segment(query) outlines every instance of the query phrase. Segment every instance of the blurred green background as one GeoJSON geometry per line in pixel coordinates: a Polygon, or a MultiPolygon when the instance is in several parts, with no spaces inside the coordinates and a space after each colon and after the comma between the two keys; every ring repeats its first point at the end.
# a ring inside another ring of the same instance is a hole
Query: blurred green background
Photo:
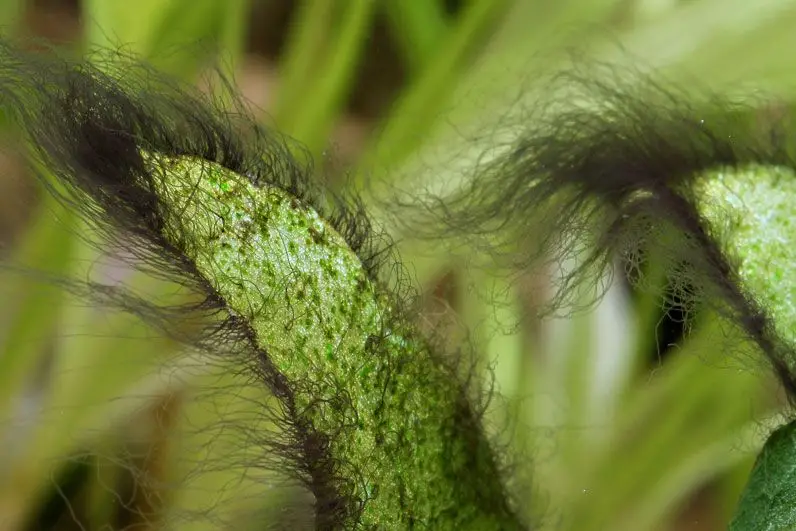
{"type": "MultiPolygon", "coordinates": [[[[521,127],[541,75],[567,65],[572,53],[659,72],[686,89],[693,84],[732,94],[761,90],[782,101],[796,96],[796,55],[782,51],[796,48],[796,1],[725,0],[0,0],[0,23],[13,37],[38,37],[80,54],[97,47],[121,48],[193,83],[219,71],[232,78],[265,122],[302,141],[319,158],[318,169],[332,185],[365,188],[376,198],[390,189],[419,190],[427,186],[454,185],[508,127],[521,127]]],[[[715,323],[706,317],[685,340],[673,319],[663,319],[654,294],[636,294],[617,282],[595,310],[560,319],[538,319],[535,312],[549,295],[550,269],[507,273],[490,269],[474,249],[456,258],[396,230],[401,257],[426,296],[425,326],[450,326],[451,342],[466,337],[493,372],[501,397],[489,411],[489,425],[515,455],[517,480],[528,513],[537,516],[540,529],[635,531],[654,530],[715,530],[724,529],[758,448],[782,405],[774,384],[754,362],[727,358],[715,345],[715,323]]],[[[33,276],[1,270],[0,283],[0,530],[218,529],[305,528],[310,521],[307,495],[278,475],[248,466],[258,460],[256,433],[267,427],[253,404],[268,397],[242,375],[222,371],[121,314],[92,308],[33,276]]],[[[0,150],[0,232],[5,260],[58,275],[124,277],[124,270],[110,266],[79,238],[80,222],[39,191],[11,150],[0,150]]],[[[141,290],[158,290],[147,278],[124,278],[141,290]]]]}

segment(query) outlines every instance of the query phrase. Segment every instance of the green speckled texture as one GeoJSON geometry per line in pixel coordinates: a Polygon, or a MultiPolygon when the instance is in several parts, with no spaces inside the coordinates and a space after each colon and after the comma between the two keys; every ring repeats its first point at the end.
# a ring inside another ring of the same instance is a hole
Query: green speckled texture
{"type": "Polygon", "coordinates": [[[392,330],[390,299],[378,295],[358,259],[341,236],[312,209],[276,187],[254,187],[246,179],[209,162],[185,158],[147,157],[154,169],[157,191],[167,208],[167,235],[187,234],[196,244],[191,258],[227,302],[230,310],[250,320],[261,346],[277,368],[293,385],[297,407],[320,433],[334,434],[329,452],[339,463],[339,475],[353,480],[355,501],[365,502],[360,524],[365,529],[515,529],[520,527],[508,508],[492,452],[479,429],[460,420],[470,412],[464,405],[458,382],[426,349],[425,343],[403,329],[392,330]],[[390,333],[384,341],[377,340],[386,328],[390,333]]]}
{"type": "MultiPolygon", "coordinates": [[[[796,175],[789,169],[751,167],[747,171],[715,172],[698,183],[697,191],[703,201],[699,206],[701,213],[710,223],[715,237],[721,241],[725,252],[735,261],[743,288],[762,304],[773,319],[778,336],[792,343],[796,338],[796,200],[796,175]]],[[[732,531],[796,530],[796,423],[789,423],[771,435],[757,461],[730,527],[732,531]]]]}
{"type": "Polygon", "coordinates": [[[704,199],[700,212],[711,222],[727,254],[735,258],[744,289],[762,303],[774,321],[779,335],[791,343],[796,340],[796,244],[796,177],[791,170],[776,168],[753,168],[746,171],[717,172],[708,176],[699,186],[704,199]]]}

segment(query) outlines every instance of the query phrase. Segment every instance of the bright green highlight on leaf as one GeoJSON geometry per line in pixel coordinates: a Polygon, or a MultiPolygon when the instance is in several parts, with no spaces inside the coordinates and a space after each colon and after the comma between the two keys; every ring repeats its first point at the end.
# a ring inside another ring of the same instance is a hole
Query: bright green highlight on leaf
{"type": "Polygon", "coordinates": [[[348,495],[363,506],[360,524],[365,528],[407,529],[418,525],[435,529],[506,529],[521,528],[505,504],[505,491],[499,479],[495,459],[468,405],[456,373],[442,360],[431,355],[426,344],[393,316],[390,297],[379,295],[355,253],[350,250],[345,240],[313,209],[275,186],[254,187],[248,180],[205,160],[146,156],[153,165],[156,190],[166,208],[164,234],[175,242],[192,241],[186,252],[235,313],[251,325],[258,343],[295,393],[295,410],[319,432],[330,436],[330,456],[339,464],[338,475],[350,481],[348,495]]]}
{"type": "Polygon", "coordinates": [[[726,254],[734,259],[742,288],[762,304],[775,324],[778,335],[796,345],[796,299],[793,292],[796,286],[796,270],[792,267],[796,260],[796,203],[796,176],[790,169],[770,168],[752,168],[745,172],[717,172],[698,184],[705,199],[700,209],[710,222],[716,240],[722,242],[726,254]]]}

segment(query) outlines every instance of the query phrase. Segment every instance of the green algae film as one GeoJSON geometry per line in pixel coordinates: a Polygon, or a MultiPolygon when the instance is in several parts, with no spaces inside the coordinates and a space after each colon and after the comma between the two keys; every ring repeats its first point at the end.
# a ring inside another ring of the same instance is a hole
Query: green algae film
{"type": "Polygon", "coordinates": [[[522,529],[509,508],[492,451],[475,420],[457,378],[429,353],[424,342],[405,329],[393,329],[389,298],[380,296],[344,239],[313,209],[273,186],[255,187],[246,179],[212,163],[191,158],[146,157],[152,164],[158,194],[166,207],[166,235],[178,242],[180,233],[196,244],[186,251],[232,310],[252,324],[261,348],[296,390],[296,408],[320,433],[331,434],[330,453],[339,464],[339,475],[352,480],[353,492],[346,493],[363,506],[359,523],[365,529],[522,529]]]}

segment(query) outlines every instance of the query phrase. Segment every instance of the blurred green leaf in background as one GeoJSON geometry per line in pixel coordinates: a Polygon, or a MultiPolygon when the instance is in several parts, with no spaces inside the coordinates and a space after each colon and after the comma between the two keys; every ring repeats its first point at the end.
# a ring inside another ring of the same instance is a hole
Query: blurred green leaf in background
{"type": "MultiPolygon", "coordinates": [[[[796,55],[781,52],[796,46],[796,0],[693,0],[203,0],[5,0],[0,3],[0,23],[11,35],[41,37],[79,54],[110,47],[141,56],[174,75],[196,83],[217,68],[236,83],[268,124],[302,141],[319,161],[319,178],[375,193],[456,185],[478,158],[520,127],[542,74],[567,65],[573,50],[592,58],[652,70],[687,88],[693,83],[719,91],[764,90],[785,101],[796,96],[796,55]]],[[[660,308],[656,296],[633,294],[617,282],[593,311],[562,319],[537,319],[536,311],[549,293],[549,269],[515,272],[512,282],[466,247],[457,259],[393,228],[403,261],[428,297],[429,316],[444,306],[457,315],[486,367],[491,365],[501,396],[487,418],[516,455],[528,513],[546,530],[723,530],[766,430],[759,419],[775,419],[779,408],[773,384],[761,369],[729,366],[714,349],[715,322],[707,315],[694,334],[659,355],[660,308]]],[[[275,473],[256,472],[246,465],[259,459],[257,440],[231,428],[245,422],[251,435],[271,428],[257,414],[256,403],[270,398],[231,368],[212,365],[125,315],[94,308],[32,275],[9,269],[0,277],[0,445],[0,529],[11,531],[45,529],[256,529],[263,519],[285,528],[305,528],[312,520],[282,522],[285,507],[311,507],[307,495],[275,473]]],[[[3,211],[21,214],[0,217],[6,261],[54,276],[126,275],[78,236],[84,228],[68,211],[31,187],[12,159],[2,159],[3,211]]],[[[185,296],[143,277],[123,280],[154,296],[185,296]]]]}

